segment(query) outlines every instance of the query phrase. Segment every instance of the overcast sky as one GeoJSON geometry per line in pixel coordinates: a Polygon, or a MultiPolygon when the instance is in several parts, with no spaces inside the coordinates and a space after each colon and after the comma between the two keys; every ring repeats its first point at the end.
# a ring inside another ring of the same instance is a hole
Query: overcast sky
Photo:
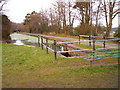
{"type": "Polygon", "coordinates": [[[48,8],[52,6],[52,2],[53,3],[56,1],[54,0],[8,0],[8,1],[4,8],[5,8],[7,16],[9,17],[11,21],[19,23],[22,22],[25,17],[25,16],[27,13],[31,13],[33,11],[37,11],[38,12],[43,8],[44,9],[48,8]]]}
{"type": "MultiPolygon", "coordinates": [[[[24,21],[22,20],[24,20],[27,13],[31,13],[33,11],[39,12],[41,9],[47,9],[51,7],[52,7],[52,3],[55,3],[56,0],[8,0],[7,4],[4,6],[4,8],[6,11],[5,12],[6,14],[12,22],[20,23],[24,21]]],[[[117,27],[118,25],[118,17],[116,17],[113,21],[113,27],[117,27]]],[[[74,27],[75,26],[77,26],[78,22],[79,21],[75,21],[74,27]]],[[[102,21],[103,25],[105,25],[105,21],[102,21]]]]}

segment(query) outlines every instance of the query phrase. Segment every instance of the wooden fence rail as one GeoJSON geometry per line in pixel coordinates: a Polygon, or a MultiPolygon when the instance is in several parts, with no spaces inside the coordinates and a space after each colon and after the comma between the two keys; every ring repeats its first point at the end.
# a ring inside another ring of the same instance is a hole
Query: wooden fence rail
{"type": "MultiPolygon", "coordinates": [[[[105,46],[105,42],[111,40],[115,40],[113,41],[118,40],[120,40],[120,38],[111,39],[107,40],[106,37],[103,37],[103,40],[94,40],[96,39],[94,38],[98,36],[94,36],[83,35],[79,35],[79,40],[78,41],[68,42],[56,42],[56,40],[54,40],[53,45],[53,49],[49,47],[48,38],[46,38],[42,36],[38,35],[38,46],[40,47],[41,45],[42,51],[44,46],[46,49],[46,53],[49,54],[48,51],[49,50],[53,52],[54,54],[54,61],[57,61],[57,54],[59,53],[63,53],[76,52],[91,51],[93,52],[93,59],[95,56],[94,57],[95,53],[94,50],[95,52],[96,48],[95,45],[96,41],[103,41],[103,48],[105,50],[105,47],[107,49],[105,46]],[[88,36],[89,40],[82,40],[82,42],[87,42],[90,44],[88,45],[93,45],[93,49],[87,49],[77,50],[63,51],[57,51],[57,44],[66,44],[75,43],[79,43],[79,45],[81,41],[80,36],[86,36],[84,37],[88,36]],[[40,44],[40,40],[41,38],[41,42],[40,44]],[[44,38],[45,41],[43,41],[44,38]]],[[[92,67],[92,61],[90,61],[91,65],[92,67]]],[[[102,48],[100,49],[101,51],[102,49],[102,48]]]]}
{"type": "Polygon", "coordinates": [[[81,50],[77,50],[65,51],[57,51],[57,53],[64,53],[71,52],[75,52],[88,51],[92,51],[92,49],[83,49],[81,50]]]}

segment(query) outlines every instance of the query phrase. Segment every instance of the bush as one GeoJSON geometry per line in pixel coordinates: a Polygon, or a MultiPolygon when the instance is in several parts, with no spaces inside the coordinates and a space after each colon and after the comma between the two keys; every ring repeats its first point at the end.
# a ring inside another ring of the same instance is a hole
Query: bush
{"type": "Polygon", "coordinates": [[[88,24],[83,24],[78,26],[74,29],[74,33],[78,35],[81,34],[86,35],[90,35],[91,33],[91,29],[93,29],[93,26],[91,26],[88,24]]]}
{"type": "Polygon", "coordinates": [[[10,33],[11,27],[11,23],[7,16],[6,15],[2,15],[2,41],[6,41],[5,42],[9,40],[10,40],[10,33]]]}
{"type": "Polygon", "coordinates": [[[120,38],[120,26],[119,26],[114,35],[114,37],[116,37],[120,38]]]}

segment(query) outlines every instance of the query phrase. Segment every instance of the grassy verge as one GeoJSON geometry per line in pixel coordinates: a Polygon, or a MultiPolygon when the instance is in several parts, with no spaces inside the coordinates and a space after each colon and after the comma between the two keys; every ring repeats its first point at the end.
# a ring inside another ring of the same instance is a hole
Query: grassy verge
{"type": "MultiPolygon", "coordinates": [[[[54,41],[55,40],[59,42],[63,42],[70,41],[72,40],[66,40],[57,38],[51,37],[45,37],[45,36],[42,38],[48,38],[48,40],[54,41]]],[[[38,37],[37,34],[33,33],[20,33],[23,34],[30,35],[31,36],[38,37]],[[35,35],[32,35],[33,34],[35,35]]],[[[44,35],[46,35],[45,33],[44,35]]]]}
{"type": "Polygon", "coordinates": [[[57,38],[47,37],[43,37],[45,38],[49,38],[47,39],[52,41],[56,40],[58,42],[70,42],[72,40],[66,40],[57,38]]]}
{"type": "MultiPolygon", "coordinates": [[[[89,46],[90,45],[80,44],[81,45],[77,44],[75,46],[86,49],[93,49],[93,45],[89,46]]],[[[104,48],[101,46],[95,46],[95,48],[104,48]]]]}
{"type": "MultiPolygon", "coordinates": [[[[34,47],[20,46],[8,44],[4,44],[2,45],[3,49],[3,88],[95,88],[93,87],[100,88],[116,88],[118,85],[118,67],[117,65],[111,66],[106,66],[86,67],[79,67],[84,64],[84,65],[89,64],[89,62],[84,60],[82,59],[84,58],[64,58],[58,57],[57,60],[58,60],[57,63],[53,63],[54,58],[53,53],[49,52],[49,54],[46,54],[46,51],[38,47],[34,47]]],[[[101,61],[96,61],[99,62],[101,61]]]]}
{"type": "Polygon", "coordinates": [[[63,34],[55,34],[43,33],[46,35],[56,36],[61,37],[66,37],[78,39],[80,37],[76,36],[69,35],[63,34]]]}

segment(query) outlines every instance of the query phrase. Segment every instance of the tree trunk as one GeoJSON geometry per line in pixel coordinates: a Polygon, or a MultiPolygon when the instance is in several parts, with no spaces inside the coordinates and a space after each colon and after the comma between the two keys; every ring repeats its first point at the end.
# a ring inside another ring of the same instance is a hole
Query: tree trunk
{"type": "Polygon", "coordinates": [[[95,35],[98,35],[98,23],[99,11],[101,10],[99,10],[101,3],[101,1],[98,6],[98,7],[96,15],[96,20],[95,31],[95,35]]]}
{"type": "Polygon", "coordinates": [[[104,8],[105,12],[104,10],[105,15],[106,25],[106,37],[110,36],[109,35],[109,31],[108,20],[107,13],[106,4],[105,0],[104,1],[104,8]]]}
{"type": "Polygon", "coordinates": [[[114,6],[113,8],[112,2],[108,2],[110,3],[109,10],[109,26],[108,37],[110,36],[110,32],[112,31],[112,22],[113,10],[114,6]]]}

